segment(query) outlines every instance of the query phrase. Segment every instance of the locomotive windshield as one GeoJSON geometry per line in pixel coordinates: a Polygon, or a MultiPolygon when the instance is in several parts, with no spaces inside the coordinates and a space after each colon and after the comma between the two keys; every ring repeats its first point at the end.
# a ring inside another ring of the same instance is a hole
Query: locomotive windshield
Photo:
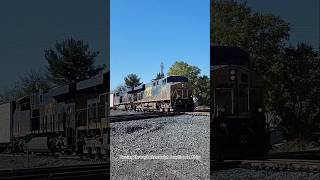
{"type": "Polygon", "coordinates": [[[181,76],[171,76],[167,77],[167,82],[188,82],[188,78],[181,76]]]}
{"type": "Polygon", "coordinates": [[[211,46],[210,50],[211,56],[211,66],[216,65],[236,65],[249,66],[250,61],[249,54],[240,48],[238,47],[218,46],[211,46]]]}

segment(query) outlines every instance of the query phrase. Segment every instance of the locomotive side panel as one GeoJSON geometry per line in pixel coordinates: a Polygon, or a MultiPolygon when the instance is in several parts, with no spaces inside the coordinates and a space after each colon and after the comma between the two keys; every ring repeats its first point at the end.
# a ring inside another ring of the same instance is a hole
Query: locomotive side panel
{"type": "Polygon", "coordinates": [[[30,115],[31,111],[30,101],[30,97],[27,96],[18,100],[16,103],[16,109],[14,113],[13,114],[13,136],[16,137],[22,137],[27,135],[31,133],[31,119],[30,115]]]}
{"type": "Polygon", "coordinates": [[[167,85],[163,85],[161,88],[159,95],[159,100],[164,101],[170,101],[171,99],[171,91],[170,84],[165,84],[167,85]]]}
{"type": "Polygon", "coordinates": [[[180,76],[169,76],[169,77],[157,80],[154,80],[150,83],[142,85],[125,92],[120,92],[116,93],[113,97],[113,105],[120,109],[143,110],[175,110],[174,105],[179,107],[180,110],[186,109],[193,110],[194,106],[192,96],[192,91],[188,84],[188,79],[184,77],[180,76]]]}
{"type": "Polygon", "coordinates": [[[11,109],[11,103],[6,103],[8,104],[4,104],[0,105],[0,125],[1,129],[0,134],[0,145],[4,143],[10,143],[11,141],[11,124],[12,120],[11,109]]]}
{"type": "Polygon", "coordinates": [[[31,133],[30,130],[30,124],[31,126],[30,119],[30,110],[19,111],[19,110],[14,113],[14,120],[13,133],[14,137],[22,137],[27,135],[31,133]]]}
{"type": "Polygon", "coordinates": [[[88,114],[88,128],[91,129],[95,129],[99,127],[100,127],[101,123],[101,118],[98,116],[100,116],[99,111],[99,98],[97,97],[93,98],[91,98],[87,100],[88,114]]]}
{"type": "Polygon", "coordinates": [[[115,94],[114,93],[110,93],[109,96],[109,100],[110,108],[113,108],[114,106],[114,100],[115,94]]]}
{"type": "Polygon", "coordinates": [[[147,86],[145,92],[144,91],[144,96],[143,101],[146,102],[166,101],[170,100],[170,96],[171,92],[170,84],[160,85],[154,84],[156,85],[151,84],[147,86]]]}

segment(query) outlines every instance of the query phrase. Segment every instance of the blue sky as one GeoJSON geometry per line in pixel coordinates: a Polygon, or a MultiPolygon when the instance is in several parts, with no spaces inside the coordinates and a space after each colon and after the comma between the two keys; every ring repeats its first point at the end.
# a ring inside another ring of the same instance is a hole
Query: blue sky
{"type": "Polygon", "coordinates": [[[45,69],[47,63],[44,57],[44,49],[53,47],[57,40],[61,40],[65,38],[72,37],[86,41],[92,49],[97,50],[101,52],[97,60],[98,63],[106,63],[107,35],[109,28],[105,22],[108,20],[106,0],[15,0],[0,0],[0,20],[1,24],[0,43],[0,92],[3,88],[7,88],[22,75],[27,71],[31,69],[36,70],[41,69],[45,69]]]}
{"type": "Polygon", "coordinates": [[[320,1],[318,0],[263,0],[246,0],[249,7],[251,7],[254,12],[271,13],[276,15],[280,15],[281,18],[288,22],[291,29],[290,32],[290,36],[289,45],[295,45],[299,42],[305,42],[313,46],[314,48],[319,49],[320,47],[320,1]]]}
{"type": "MultiPolygon", "coordinates": [[[[199,67],[203,74],[209,75],[209,0],[111,0],[111,45],[111,89],[123,82],[124,76],[130,73],[135,73],[139,75],[144,83],[149,82],[160,69],[160,61],[164,63],[165,73],[175,60],[182,60],[199,67]]],[[[103,22],[107,21],[107,8],[105,0],[30,0],[26,1],[18,0],[0,0],[0,20],[1,24],[0,43],[0,89],[8,87],[25,72],[31,69],[44,69],[47,64],[44,58],[44,49],[52,47],[56,40],[60,40],[70,36],[87,41],[92,48],[102,52],[97,61],[106,63],[108,28],[103,22]]],[[[320,40],[319,19],[319,13],[320,5],[318,0],[270,0],[266,1],[247,0],[249,6],[255,11],[277,14],[290,23],[292,29],[290,43],[294,44],[299,41],[305,41],[318,48],[320,40]]]]}
{"type": "Polygon", "coordinates": [[[111,89],[122,83],[124,78],[127,74],[134,73],[140,76],[142,82],[147,83],[151,81],[160,70],[160,63],[164,62],[164,69],[165,73],[176,60],[181,60],[187,62],[188,64],[198,66],[201,70],[201,74],[209,75],[209,59],[210,55],[209,51],[210,41],[209,43],[210,19],[210,0],[121,0],[111,0],[111,49],[110,53],[111,81],[111,89]]]}

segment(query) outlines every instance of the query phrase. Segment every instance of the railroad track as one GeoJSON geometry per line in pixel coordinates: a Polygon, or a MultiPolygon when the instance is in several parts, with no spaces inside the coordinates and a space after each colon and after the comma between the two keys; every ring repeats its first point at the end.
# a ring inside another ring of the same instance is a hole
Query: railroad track
{"type": "Polygon", "coordinates": [[[293,171],[314,172],[320,172],[320,162],[316,160],[307,160],[287,159],[269,159],[265,160],[242,160],[241,162],[241,166],[239,167],[246,168],[260,170],[265,170],[284,171],[293,171]]]}
{"type": "Polygon", "coordinates": [[[118,115],[110,116],[110,121],[111,123],[116,122],[130,121],[135,120],[148,119],[153,118],[164,117],[175,116],[185,114],[181,112],[145,112],[147,113],[134,114],[130,114],[118,115]]]}
{"type": "Polygon", "coordinates": [[[261,158],[257,159],[233,160],[228,160],[221,162],[212,161],[211,167],[211,171],[223,170],[228,169],[237,168],[241,168],[261,170],[287,171],[293,171],[316,172],[320,172],[320,151],[303,151],[299,152],[295,152],[273,153],[269,154],[261,158]]]}
{"type": "Polygon", "coordinates": [[[284,171],[293,171],[314,172],[320,172],[320,162],[315,160],[307,160],[287,159],[268,159],[264,160],[239,160],[231,161],[233,160],[222,162],[213,162],[210,168],[210,171],[217,171],[236,168],[243,168],[248,169],[263,170],[284,171]]]}
{"type": "Polygon", "coordinates": [[[214,171],[221,170],[231,169],[240,167],[241,163],[241,161],[239,160],[230,160],[221,162],[217,161],[212,161],[211,165],[210,166],[210,171],[214,171]]]}
{"type": "Polygon", "coordinates": [[[104,180],[109,179],[110,175],[109,170],[109,163],[102,163],[98,164],[79,165],[71,166],[52,167],[48,168],[34,168],[26,169],[8,170],[4,170],[0,171],[0,180],[6,179],[7,180],[37,180],[41,179],[52,180],[64,180],[75,179],[79,180],[91,178],[100,180],[104,180]]]}
{"type": "Polygon", "coordinates": [[[265,156],[265,158],[270,159],[295,159],[312,160],[320,160],[320,150],[316,150],[312,151],[308,151],[290,152],[285,152],[271,153],[265,156]]]}
{"type": "Polygon", "coordinates": [[[210,112],[204,111],[194,111],[192,112],[187,112],[184,114],[195,116],[210,116],[210,112]]]}

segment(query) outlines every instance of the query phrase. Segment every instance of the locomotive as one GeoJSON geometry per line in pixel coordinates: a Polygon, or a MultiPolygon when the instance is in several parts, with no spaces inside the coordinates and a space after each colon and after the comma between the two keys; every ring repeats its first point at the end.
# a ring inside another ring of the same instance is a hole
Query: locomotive
{"type": "Polygon", "coordinates": [[[38,92],[21,98],[6,104],[0,105],[0,122],[3,129],[0,139],[0,146],[2,151],[21,152],[48,153],[64,153],[75,154],[73,153],[92,155],[109,155],[109,133],[110,129],[108,116],[109,112],[109,71],[87,80],[68,84],[53,88],[45,92],[38,92]]]}
{"type": "Polygon", "coordinates": [[[192,89],[188,82],[188,78],[181,76],[170,76],[160,79],[154,80],[150,83],[141,85],[137,87],[132,88],[126,91],[119,92],[113,93],[113,107],[116,108],[125,110],[146,111],[154,110],[165,111],[193,111],[194,105],[192,93],[192,89]]]}
{"type": "Polygon", "coordinates": [[[237,159],[259,157],[266,153],[270,149],[269,142],[268,125],[265,118],[263,110],[263,82],[250,66],[250,58],[248,53],[238,47],[220,46],[211,46],[211,64],[210,68],[211,84],[211,95],[212,99],[211,104],[211,145],[210,149],[212,159],[218,160],[229,159],[237,159]]]}

